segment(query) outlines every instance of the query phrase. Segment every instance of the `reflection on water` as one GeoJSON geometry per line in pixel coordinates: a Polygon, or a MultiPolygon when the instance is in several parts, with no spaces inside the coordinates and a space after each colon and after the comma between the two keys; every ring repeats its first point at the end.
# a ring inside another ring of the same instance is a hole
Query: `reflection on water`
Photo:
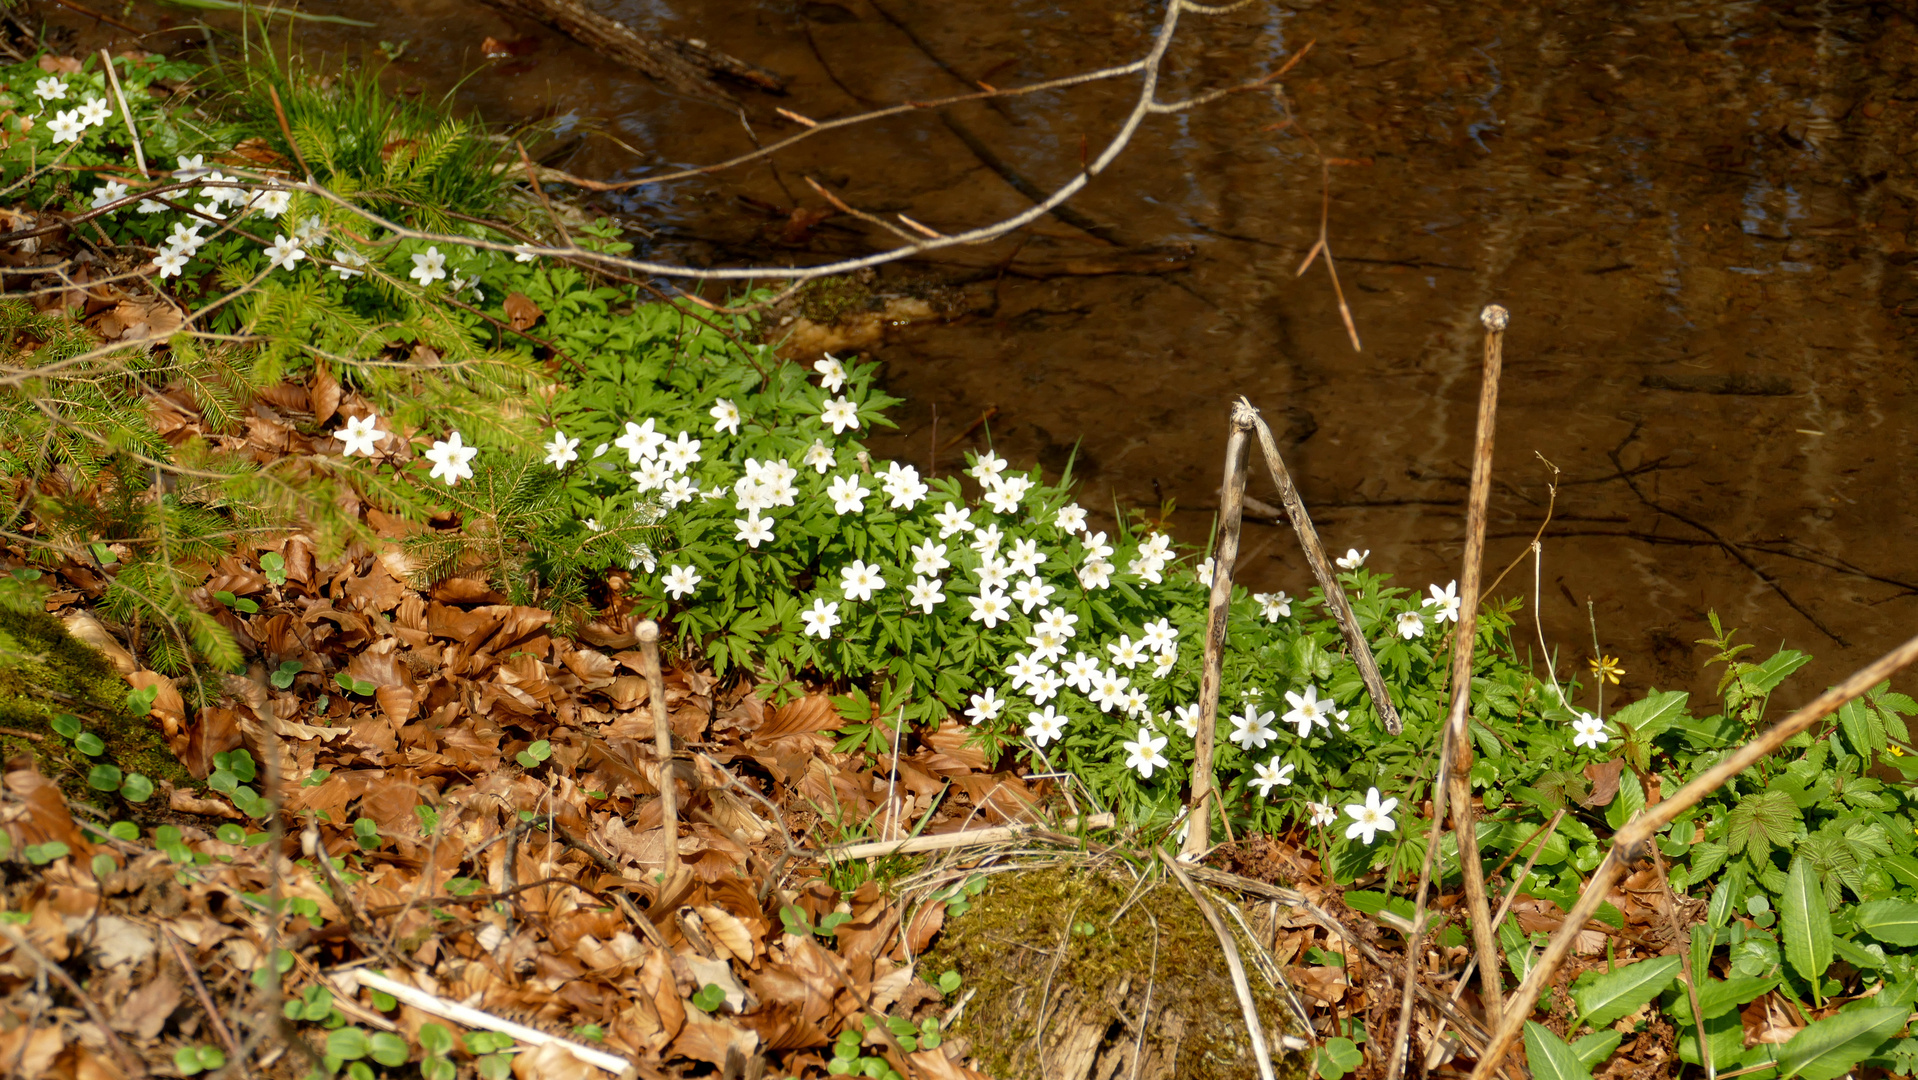
{"type": "MultiPolygon", "coordinates": [[[[1912,476],[1918,275],[1913,271],[1915,26],[1884,4],[1565,4],[1265,4],[1219,19],[1189,19],[1169,63],[1168,98],[1262,73],[1315,42],[1283,89],[1152,121],[1127,156],[1073,205],[1124,247],[1187,240],[1195,251],[1182,273],[1091,273],[1107,242],[1055,219],[1015,242],[928,258],[881,283],[961,282],[967,316],[902,333],[876,352],[908,406],[887,453],[950,469],[960,449],[933,449],[990,409],[996,446],[1059,468],[1075,450],[1091,505],[1174,509],[1170,522],[1190,540],[1206,536],[1229,397],[1246,393],[1289,433],[1291,463],[1330,547],[1362,546],[1409,586],[1456,577],[1478,374],[1480,306],[1495,300],[1513,311],[1502,396],[1490,574],[1521,555],[1551,503],[1542,456],[1563,470],[1537,582],[1546,637],[1569,663],[1592,652],[1588,600],[1606,651],[1627,656],[1628,682],[1711,688],[1694,669],[1705,609],[1715,607],[1765,650],[1783,641],[1816,653],[1795,700],[1918,629],[1912,476]],[[1352,352],[1323,265],[1294,273],[1319,233],[1319,157],[1333,156],[1329,236],[1366,351],[1352,352]]],[[[881,239],[844,218],[794,236],[781,211],[820,204],[801,177],[817,178],[853,204],[953,229],[1027,206],[1007,172],[1049,189],[1077,169],[1082,136],[1096,149],[1128,107],[1133,86],[1113,84],[892,120],[729,174],[644,192],[619,205],[658,235],[655,250],[701,261],[801,261],[868,249],[881,239]],[[995,171],[969,143],[1003,159],[995,171]]],[[[638,25],[698,38],[791,77],[787,108],[814,117],[1101,66],[1142,52],[1160,10],[1088,2],[624,0],[605,9],[638,25]]],[[[339,12],[380,22],[374,31],[315,30],[315,44],[414,38],[398,76],[434,90],[477,64],[481,37],[543,36],[533,62],[480,72],[460,97],[499,120],[571,112],[639,152],[587,137],[565,167],[603,177],[719,159],[752,145],[736,118],[662,94],[574,46],[456,0],[339,0],[339,12]]],[[[1287,532],[1249,527],[1243,573],[1255,586],[1300,589],[1310,580],[1287,532]]],[[[1506,579],[1501,591],[1532,593],[1529,563],[1506,579]]]]}

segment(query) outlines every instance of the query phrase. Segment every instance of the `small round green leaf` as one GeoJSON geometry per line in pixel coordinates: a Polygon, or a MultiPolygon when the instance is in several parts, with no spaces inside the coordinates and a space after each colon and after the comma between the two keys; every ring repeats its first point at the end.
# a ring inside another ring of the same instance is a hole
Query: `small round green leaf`
{"type": "Polygon", "coordinates": [[[124,779],[122,771],[116,766],[104,763],[93,766],[89,771],[87,779],[89,787],[102,792],[112,792],[120,789],[124,779]]]}
{"type": "Polygon", "coordinates": [[[83,732],[74,739],[75,747],[88,756],[97,756],[105,752],[106,747],[104,741],[98,736],[91,732],[83,732]]]}
{"type": "Polygon", "coordinates": [[[126,776],[120,788],[120,794],[133,803],[144,803],[152,796],[154,789],[151,780],[143,774],[131,773],[126,776]]]}

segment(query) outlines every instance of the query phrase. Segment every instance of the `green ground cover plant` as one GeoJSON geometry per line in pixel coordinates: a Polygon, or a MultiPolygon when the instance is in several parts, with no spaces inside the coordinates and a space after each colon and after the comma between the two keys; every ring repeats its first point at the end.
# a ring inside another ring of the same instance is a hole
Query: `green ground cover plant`
{"type": "MultiPolygon", "coordinates": [[[[169,296],[178,329],[122,343],[26,296],[0,299],[0,473],[16,496],[0,530],[40,566],[84,565],[106,579],[101,611],[135,630],[144,664],[165,673],[230,671],[269,657],[248,657],[217,617],[245,597],[194,595],[207,565],[230,557],[278,574],[249,544],[299,526],[334,550],[373,534],[357,510],[371,506],[402,522],[419,581],[482,575],[514,602],[547,605],[572,626],[620,599],[667,623],[682,658],[767,684],[781,700],[818,685],[838,695],[841,751],[874,754],[956,718],[993,759],[1009,753],[1150,832],[1174,825],[1190,778],[1210,563],[1145,515],[1116,512],[1103,530],[1076,501],[1074,482],[980,451],[955,475],[877,458],[864,443],[893,405],[873,364],[827,357],[808,367],[780,361],[749,318],[648,301],[645,290],[537,256],[538,230],[477,129],[386,98],[371,81],[318,82],[295,68],[269,66],[224,84],[226,108],[202,123],[160,95],[203,73],[157,58],[103,71],[0,67],[0,184],[19,205],[65,208],[108,241],[101,282],[169,296]],[[280,384],[337,389],[334,407],[286,411],[284,444],[266,456],[249,439],[249,409],[280,384]],[[474,246],[444,247],[384,232],[371,215],[470,237],[474,246]],[[175,395],[200,417],[197,435],[171,439],[153,400],[175,395]],[[160,183],[126,170],[129,115],[146,158],[172,167],[160,183]],[[329,194],[293,182],[298,162],[329,194]]],[[[1914,1059],[1899,1035],[1918,995],[1918,836],[1914,836],[1908,697],[1884,686],[1682,816],[1658,840],[1664,886],[1708,902],[1683,955],[1636,960],[1574,982],[1570,1029],[1527,1031],[1534,1070],[1580,1078],[1613,1051],[1604,1028],[1654,1003],[1676,1025],[1685,1061],[1827,1080],[1866,1062],[1908,1075],[1914,1059]],[[1827,1013],[1782,1043],[1744,1047],[1738,1008],[1768,992],[1827,1013]]],[[[1420,864],[1458,613],[1454,585],[1397,586],[1356,548],[1339,560],[1343,588],[1384,672],[1405,730],[1386,734],[1318,594],[1232,592],[1220,705],[1217,814],[1237,829],[1305,837],[1356,906],[1392,907],[1420,864]]],[[[1513,641],[1517,603],[1487,605],[1472,655],[1473,787],[1485,802],[1479,845],[1493,860],[1533,860],[1522,890],[1568,909],[1614,832],[1654,797],[1712,766],[1765,722],[1770,696],[1806,659],[1789,649],[1753,663],[1714,618],[1718,701],[1658,689],[1605,715],[1602,674],[1581,688],[1513,641]]],[[[328,1066],[358,1074],[407,1061],[411,1049],[341,1026],[328,1038],[328,1066]]],[[[245,750],[218,756],[214,785],[254,819],[270,813],[245,750]]],[[[146,774],[101,759],[86,781],[138,804],[152,791],[146,774]]],[[[1526,971],[1537,942],[1511,922],[1497,929],[1513,974],[1526,971]]],[[[220,1068],[215,1048],[182,1049],[181,1072],[220,1068]]],[[[574,230],[602,251],[624,247],[603,221],[574,230]]],[[[100,757],[80,725],[58,731],[84,759],[100,757]]],[[[523,768],[542,768],[553,748],[542,741],[518,754],[523,768]]],[[[1349,1070],[1356,1044],[1324,1057],[1323,1074],[1349,1070]]],[[[434,1038],[426,1071],[441,1075],[451,1043],[434,1038]]],[[[864,1069],[855,1038],[834,1060],[864,1069]]]]}

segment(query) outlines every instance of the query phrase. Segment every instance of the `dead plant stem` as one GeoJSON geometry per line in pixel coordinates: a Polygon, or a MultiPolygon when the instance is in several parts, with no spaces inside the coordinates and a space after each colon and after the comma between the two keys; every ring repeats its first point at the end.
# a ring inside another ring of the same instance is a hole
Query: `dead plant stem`
{"type": "Polygon", "coordinates": [[[1200,712],[1196,734],[1186,836],[1181,850],[1184,855],[1200,856],[1210,848],[1209,830],[1211,810],[1205,802],[1213,793],[1213,764],[1226,635],[1233,575],[1238,553],[1246,479],[1247,440],[1257,413],[1243,398],[1232,405],[1217,540],[1213,560],[1199,701],[1200,712]]]}
{"type": "Polygon", "coordinates": [[[1236,942],[1229,929],[1183,867],[1161,849],[1155,853],[1185,889],[1219,941],[1247,1027],[1251,1048],[1261,1080],[1275,1080],[1269,1046],[1236,942]]]}
{"type": "Polygon", "coordinates": [[[1283,461],[1271,430],[1255,408],[1251,414],[1260,445],[1287,516],[1299,538],[1303,550],[1324,595],[1326,605],[1337,621],[1384,727],[1390,734],[1397,735],[1402,731],[1402,725],[1371,650],[1327,557],[1311,520],[1283,461]]]}

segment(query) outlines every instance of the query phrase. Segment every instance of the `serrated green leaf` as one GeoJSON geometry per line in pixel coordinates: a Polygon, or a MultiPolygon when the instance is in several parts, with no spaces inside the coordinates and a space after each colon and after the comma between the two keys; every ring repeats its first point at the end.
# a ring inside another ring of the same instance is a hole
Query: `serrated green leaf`
{"type": "Polygon", "coordinates": [[[1792,862],[1785,888],[1779,898],[1780,933],[1785,959],[1798,973],[1816,985],[1832,963],[1832,935],[1830,915],[1825,894],[1809,859],[1800,854],[1792,862]]]}
{"type": "Polygon", "coordinates": [[[1807,1025],[1780,1047],[1778,1080],[1800,1077],[1804,1080],[1832,1080],[1846,1073],[1904,1027],[1910,1011],[1902,1006],[1848,1010],[1807,1025]]]}
{"type": "Polygon", "coordinates": [[[1674,955],[1641,961],[1619,967],[1613,971],[1588,973],[1574,982],[1571,994],[1581,1011],[1574,1028],[1579,1024],[1603,1027],[1635,1011],[1656,997],[1670,984],[1683,964],[1682,957],[1674,955]]]}
{"type": "Polygon", "coordinates": [[[1591,1071],[1570,1046],[1544,1026],[1534,1021],[1527,1021],[1524,1031],[1528,1066],[1536,1080],[1591,1080],[1591,1071]]]}
{"type": "Polygon", "coordinates": [[[1727,816],[1726,845],[1731,852],[1743,852],[1754,862],[1764,858],[1772,846],[1789,847],[1794,827],[1802,821],[1799,809],[1789,794],[1779,790],[1768,790],[1743,797],[1727,816]]]}

